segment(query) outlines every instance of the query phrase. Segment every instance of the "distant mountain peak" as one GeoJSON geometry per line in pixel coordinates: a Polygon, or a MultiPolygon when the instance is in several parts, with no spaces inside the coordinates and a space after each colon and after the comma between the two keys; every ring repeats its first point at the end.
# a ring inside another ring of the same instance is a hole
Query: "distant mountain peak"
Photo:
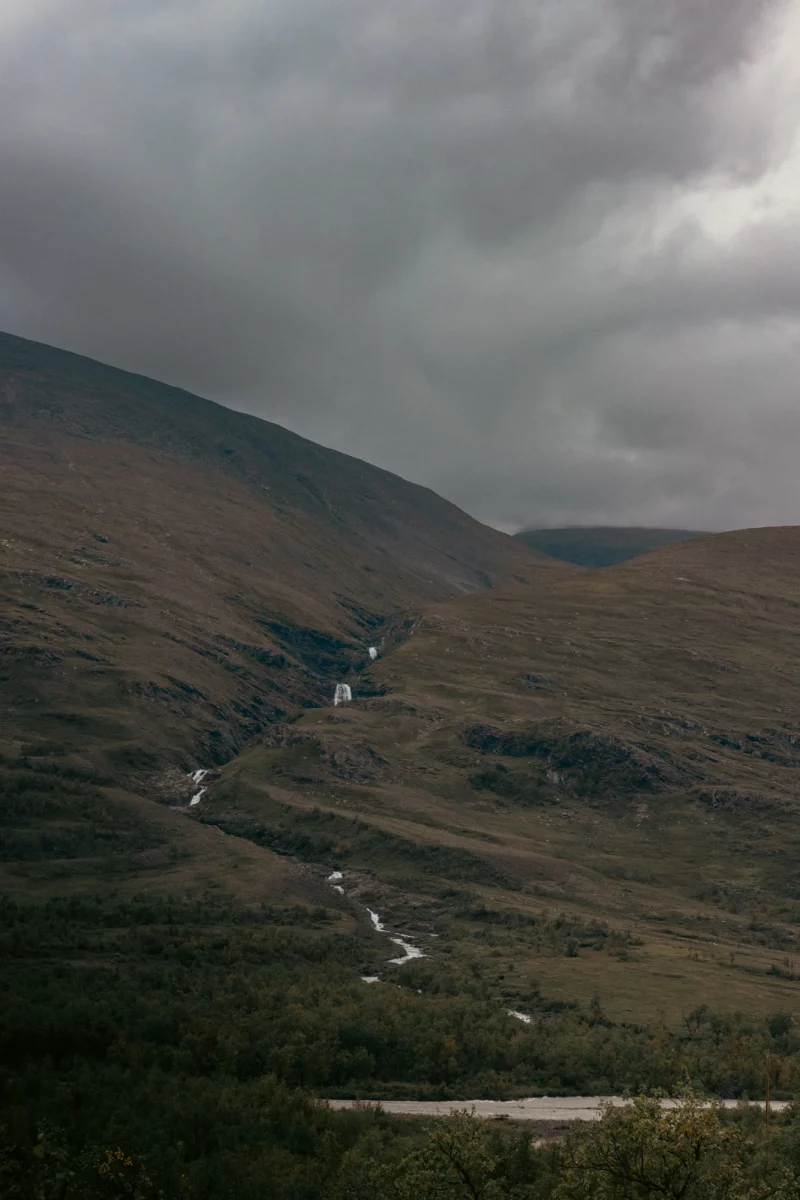
{"type": "Polygon", "coordinates": [[[623,562],[666,544],[689,540],[703,535],[703,531],[665,528],[624,526],[568,526],[559,528],[539,528],[523,530],[514,535],[515,539],[532,548],[560,560],[587,567],[601,567],[623,562]]]}

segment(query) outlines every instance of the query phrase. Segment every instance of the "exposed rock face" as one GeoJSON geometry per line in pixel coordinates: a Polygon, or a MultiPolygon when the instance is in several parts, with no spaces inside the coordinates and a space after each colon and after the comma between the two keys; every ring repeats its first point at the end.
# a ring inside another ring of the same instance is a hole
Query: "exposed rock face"
{"type": "Polygon", "coordinates": [[[353,782],[365,782],[379,777],[389,767],[387,761],[365,743],[335,736],[324,736],[285,724],[276,724],[269,728],[262,739],[264,744],[273,748],[288,748],[296,746],[307,746],[316,751],[329,771],[339,778],[353,782]]]}
{"type": "Polygon", "coordinates": [[[695,791],[692,796],[713,809],[739,814],[749,814],[753,815],[770,811],[791,811],[794,807],[790,801],[784,798],[757,792],[751,792],[727,788],[709,788],[695,791]]]}
{"type": "Polygon", "coordinates": [[[208,769],[203,772],[202,779],[198,780],[195,772],[186,773],[178,768],[170,766],[147,777],[143,789],[149,795],[165,804],[181,807],[189,806],[193,796],[197,794],[201,784],[205,791],[214,780],[219,779],[219,772],[208,769]]]}
{"type": "Polygon", "coordinates": [[[525,730],[504,731],[495,726],[479,724],[468,728],[463,735],[464,743],[483,753],[517,758],[532,757],[547,763],[549,780],[578,791],[603,794],[637,791],[656,792],[689,785],[698,778],[695,771],[639,745],[626,742],[614,734],[592,729],[567,730],[560,724],[545,724],[525,730]]]}
{"type": "Polygon", "coordinates": [[[547,691],[552,687],[552,683],[549,677],[539,674],[531,673],[527,673],[521,676],[521,683],[527,690],[534,691],[547,691]]]}
{"type": "Polygon", "coordinates": [[[362,744],[341,743],[337,744],[328,739],[319,741],[319,748],[334,773],[341,778],[352,781],[366,781],[376,778],[388,767],[388,763],[370,747],[362,744]]]}

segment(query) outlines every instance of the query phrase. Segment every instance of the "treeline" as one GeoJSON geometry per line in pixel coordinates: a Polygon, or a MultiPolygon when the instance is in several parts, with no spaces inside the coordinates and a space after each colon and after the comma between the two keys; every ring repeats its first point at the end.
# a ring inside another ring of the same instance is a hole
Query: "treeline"
{"type": "Polygon", "coordinates": [[[534,1000],[529,1026],[509,1017],[481,979],[481,963],[420,960],[394,972],[392,980],[405,986],[361,984],[365,941],[332,931],[333,913],[295,908],[245,908],[219,898],[180,900],[147,896],[124,901],[97,894],[26,906],[7,901],[0,907],[0,951],[6,964],[0,1004],[0,1054],[9,1087],[40,1064],[68,1073],[77,1059],[121,1071],[224,1077],[243,1083],[273,1072],[282,1083],[345,1095],[421,1093],[433,1097],[504,1096],[534,1092],[595,1094],[676,1089],[687,1075],[701,1089],[726,1097],[763,1095],[765,1053],[770,1052],[773,1094],[790,1096],[800,1088],[800,1031],[789,1014],[775,1013],[761,1023],[696,1008],[680,1031],[613,1024],[595,1003],[587,1011],[534,1000]]]}

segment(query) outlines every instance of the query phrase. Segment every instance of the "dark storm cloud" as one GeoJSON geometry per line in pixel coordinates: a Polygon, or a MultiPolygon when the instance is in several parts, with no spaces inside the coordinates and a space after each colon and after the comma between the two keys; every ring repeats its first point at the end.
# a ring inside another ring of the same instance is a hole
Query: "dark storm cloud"
{"type": "Polygon", "coordinates": [[[0,326],[182,384],[428,483],[493,523],[632,521],[720,526],[800,520],[794,461],[800,442],[795,380],[800,336],[800,157],[796,143],[800,105],[800,20],[796,4],[747,0],[464,0],[157,0],[9,1],[0,17],[0,326]]]}

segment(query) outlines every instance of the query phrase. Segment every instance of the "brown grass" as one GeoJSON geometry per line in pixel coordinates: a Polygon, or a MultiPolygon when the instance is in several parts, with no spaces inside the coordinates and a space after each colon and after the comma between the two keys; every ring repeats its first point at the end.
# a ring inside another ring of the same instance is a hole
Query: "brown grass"
{"type": "MultiPolygon", "coordinates": [[[[673,1022],[697,1003],[752,1012],[795,1006],[800,889],[797,788],[800,730],[794,720],[795,681],[800,671],[800,530],[782,529],[716,536],[666,548],[625,566],[489,596],[464,598],[421,613],[412,633],[371,670],[391,694],[353,706],[335,717],[335,737],[371,747],[387,764],[379,777],[345,787],[325,758],[291,763],[286,750],[252,747],[224,772],[246,786],[247,806],[257,813],[259,791],[303,811],[314,807],[348,815],[396,837],[475,853],[514,880],[521,890],[471,887],[486,904],[521,913],[563,912],[601,918],[642,942],[625,957],[581,951],[575,958],[526,952],[519,938],[513,948],[517,974],[534,977],[545,992],[565,999],[598,996],[611,1015],[639,1020],[664,1014],[673,1022]],[[663,767],[665,781],[645,790],[620,782],[599,751],[594,792],[581,792],[587,772],[549,783],[542,758],[482,752],[465,744],[464,733],[478,723],[504,734],[589,729],[602,740],[641,751],[663,767]],[[471,785],[470,777],[495,765],[529,776],[539,801],[529,804],[471,785]],[[524,674],[542,677],[539,691],[522,682],[524,674]]],[[[385,872],[385,902],[402,910],[401,885],[409,886],[408,866],[401,861],[385,872]]],[[[298,727],[323,741],[330,737],[332,713],[316,710],[303,716],[298,727]]],[[[467,939],[462,952],[479,952],[467,939]]]]}

